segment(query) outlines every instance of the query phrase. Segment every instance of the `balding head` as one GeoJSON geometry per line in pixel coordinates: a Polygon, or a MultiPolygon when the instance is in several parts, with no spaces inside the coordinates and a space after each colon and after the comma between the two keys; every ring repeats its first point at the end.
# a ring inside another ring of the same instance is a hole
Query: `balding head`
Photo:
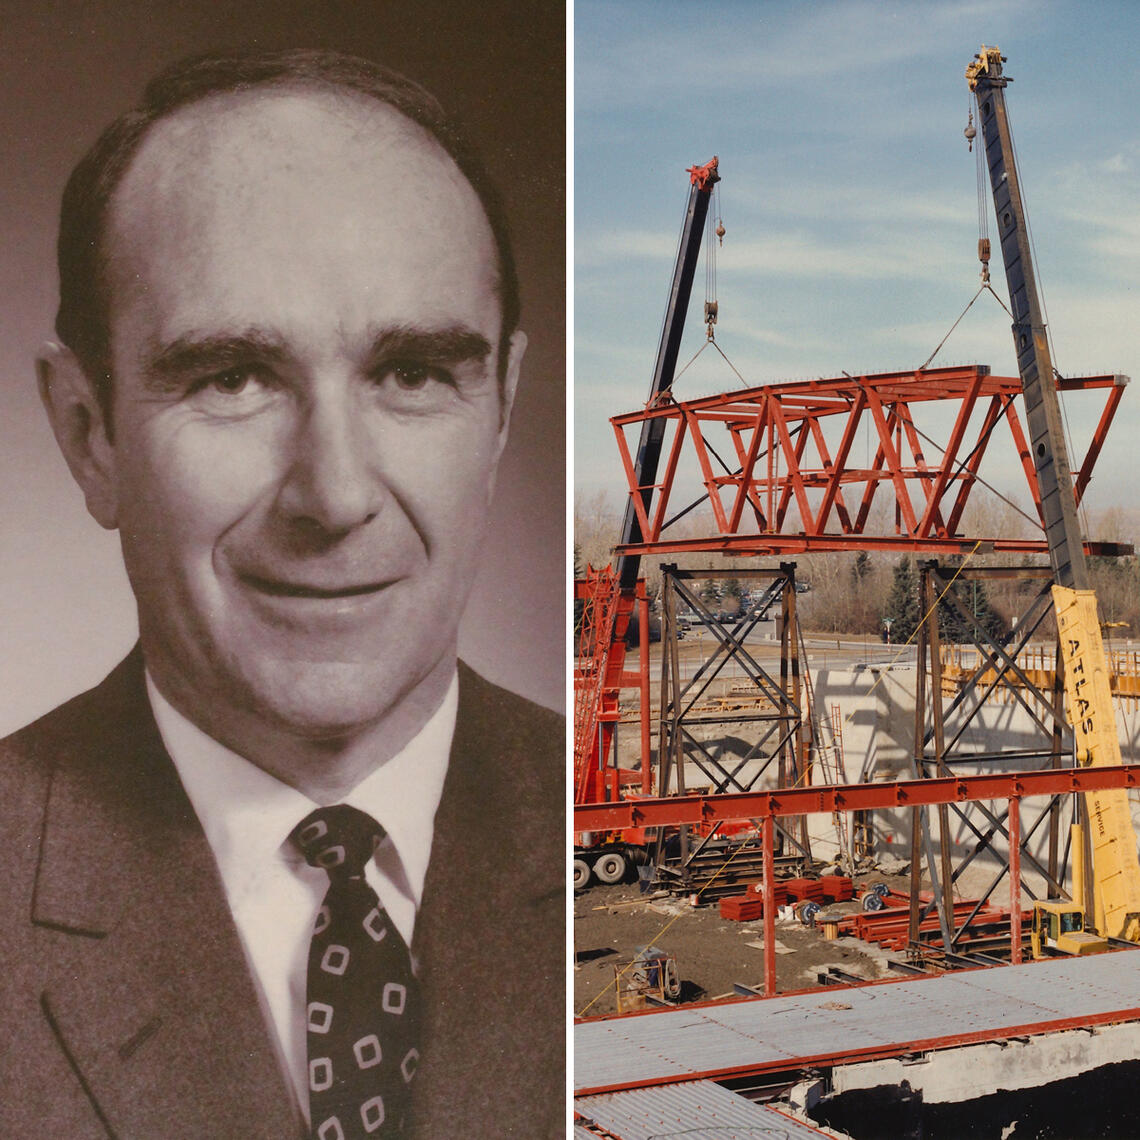
{"type": "Polygon", "coordinates": [[[450,158],[475,192],[493,236],[497,255],[497,290],[501,307],[500,348],[517,326],[520,306],[514,258],[502,203],[481,162],[456,123],[429,93],[402,75],[367,60],[327,51],[294,50],[279,52],[207,55],[174,65],[148,85],[141,104],[112,123],[72,173],[63,196],[58,249],[61,296],[55,331],[81,362],[106,410],[110,411],[112,369],[109,332],[112,299],[108,271],[108,220],[117,189],[156,125],[202,100],[270,88],[317,90],[381,103],[424,130],[450,158]]]}

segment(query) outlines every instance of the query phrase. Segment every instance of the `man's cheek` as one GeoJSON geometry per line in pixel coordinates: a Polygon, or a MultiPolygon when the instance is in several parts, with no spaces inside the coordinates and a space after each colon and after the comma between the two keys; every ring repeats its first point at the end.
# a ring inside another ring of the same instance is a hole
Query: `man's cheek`
{"type": "Polygon", "coordinates": [[[287,462],[282,450],[269,444],[256,433],[234,431],[186,433],[162,456],[153,476],[163,484],[163,496],[172,511],[183,516],[189,525],[223,525],[272,492],[273,483],[287,462]]]}

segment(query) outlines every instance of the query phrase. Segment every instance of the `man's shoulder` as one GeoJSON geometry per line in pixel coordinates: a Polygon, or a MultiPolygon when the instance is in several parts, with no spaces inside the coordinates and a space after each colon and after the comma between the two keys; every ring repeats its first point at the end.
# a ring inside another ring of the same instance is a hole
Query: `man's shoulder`
{"type": "Polygon", "coordinates": [[[563,839],[566,779],[565,720],[561,715],[491,683],[460,662],[459,673],[459,706],[444,805],[436,822],[446,831],[469,827],[481,820],[509,818],[510,826],[491,829],[483,839],[497,849],[515,845],[525,849],[529,845],[545,850],[563,839]]]}
{"type": "Polygon", "coordinates": [[[50,787],[63,784],[90,799],[93,811],[99,802],[116,803],[130,800],[137,790],[131,783],[153,768],[153,757],[162,753],[145,694],[141,656],[136,649],[95,687],[71,699],[0,741],[0,827],[9,830],[42,826],[50,787]]]}
{"type": "Polygon", "coordinates": [[[563,715],[486,680],[463,662],[459,662],[459,709],[457,719],[460,727],[476,726],[497,742],[498,746],[532,749],[546,755],[554,751],[561,757],[565,741],[565,719],[563,715]]]}
{"type": "Polygon", "coordinates": [[[68,700],[0,741],[0,770],[32,762],[38,765],[78,759],[83,755],[100,753],[116,742],[135,734],[140,719],[145,719],[147,707],[141,657],[136,647],[110,674],[94,687],[68,700]]]}

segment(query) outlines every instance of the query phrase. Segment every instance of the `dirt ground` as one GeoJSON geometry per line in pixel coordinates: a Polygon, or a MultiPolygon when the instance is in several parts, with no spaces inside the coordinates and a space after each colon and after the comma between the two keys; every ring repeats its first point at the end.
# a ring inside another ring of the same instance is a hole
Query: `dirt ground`
{"type": "MultiPolygon", "coordinates": [[[[615,969],[628,965],[643,947],[652,944],[675,957],[682,986],[681,1002],[734,998],[733,983],[738,982],[762,988],[764,972],[763,921],[737,922],[721,918],[717,902],[693,907],[683,897],[642,895],[635,883],[610,886],[594,885],[575,896],[574,939],[575,950],[574,1007],[578,1016],[595,1016],[615,1012],[615,969]]],[[[793,918],[776,920],[777,986],[782,992],[818,986],[817,975],[831,966],[869,980],[892,974],[886,963],[888,955],[874,946],[846,937],[826,942],[820,928],[806,928],[793,918]]],[[[850,913],[860,907],[857,901],[825,907],[826,912],[850,913]]],[[[866,881],[901,884],[903,880],[877,874],[866,881]]]]}

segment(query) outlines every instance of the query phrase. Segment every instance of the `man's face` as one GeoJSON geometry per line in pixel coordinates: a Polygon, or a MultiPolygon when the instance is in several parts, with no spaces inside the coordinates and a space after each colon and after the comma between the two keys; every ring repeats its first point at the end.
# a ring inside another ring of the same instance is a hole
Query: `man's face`
{"type": "Polygon", "coordinates": [[[381,720],[412,691],[438,691],[453,667],[457,629],[475,567],[524,340],[511,353],[503,392],[498,379],[500,321],[495,243],[475,192],[434,140],[388,107],[331,94],[283,90],[215,97],[183,110],[153,129],[114,196],[108,233],[114,397],[113,502],[149,667],[170,700],[210,724],[232,709],[308,738],[338,738],[381,720]]]}

